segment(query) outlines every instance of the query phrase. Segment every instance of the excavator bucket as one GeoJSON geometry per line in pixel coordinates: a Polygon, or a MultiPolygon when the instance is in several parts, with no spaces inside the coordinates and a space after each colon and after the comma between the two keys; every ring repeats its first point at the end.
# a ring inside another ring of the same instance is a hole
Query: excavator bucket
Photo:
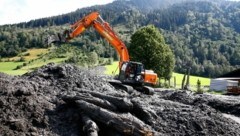
{"type": "Polygon", "coordinates": [[[49,44],[54,43],[64,43],[68,41],[68,40],[72,38],[70,38],[70,34],[69,30],[65,30],[62,34],[60,33],[59,33],[56,35],[52,35],[48,36],[45,42],[45,43],[49,45],[49,44]]]}
{"type": "Polygon", "coordinates": [[[49,35],[46,40],[47,41],[45,41],[47,45],[48,43],[48,45],[52,43],[62,43],[66,41],[60,33],[56,34],[58,35],[49,35]]]}

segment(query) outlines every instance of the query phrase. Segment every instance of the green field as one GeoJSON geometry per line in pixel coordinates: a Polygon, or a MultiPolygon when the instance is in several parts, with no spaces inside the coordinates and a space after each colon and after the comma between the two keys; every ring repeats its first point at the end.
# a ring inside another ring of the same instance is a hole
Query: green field
{"type": "Polygon", "coordinates": [[[36,68],[44,65],[51,62],[57,63],[61,63],[63,61],[67,59],[68,58],[60,58],[46,59],[42,59],[38,56],[40,56],[44,54],[48,53],[48,49],[31,49],[26,52],[22,53],[23,54],[29,53],[28,54],[30,55],[25,56],[23,55],[24,61],[20,62],[16,61],[20,59],[20,56],[18,56],[10,58],[4,58],[1,60],[5,62],[0,62],[0,72],[2,72],[11,75],[21,75],[27,72],[31,71],[36,68]],[[22,66],[21,68],[16,70],[15,70],[18,66],[22,66]],[[26,66],[23,66],[22,65],[25,63],[26,63],[26,66]]]}
{"type": "Polygon", "coordinates": [[[39,54],[40,55],[48,53],[48,49],[30,49],[25,52],[21,53],[17,56],[9,58],[4,58],[1,60],[6,61],[8,60],[9,61],[15,61],[19,60],[22,56],[26,62],[27,61],[33,60],[39,58],[39,54]],[[26,55],[23,54],[30,54],[25,56],[26,55]]]}
{"type": "Polygon", "coordinates": [[[34,69],[38,67],[40,67],[47,64],[51,62],[58,63],[56,64],[60,63],[66,59],[67,58],[54,58],[56,59],[52,59],[45,61],[40,60],[36,61],[33,63],[29,65],[25,66],[20,69],[16,70],[14,70],[17,66],[21,65],[25,62],[0,62],[0,72],[1,72],[11,75],[21,75],[28,72],[33,70],[34,69]]]}
{"type": "Polygon", "coordinates": [[[65,58],[53,58],[55,59],[46,60],[46,61],[41,60],[41,59],[36,61],[32,64],[24,67],[20,69],[23,69],[21,70],[31,71],[31,70],[42,66],[52,62],[58,64],[67,59],[65,58]]]}
{"type": "MultiPolygon", "coordinates": [[[[202,77],[194,76],[190,76],[190,85],[192,86],[196,86],[197,85],[197,81],[200,80],[201,81],[201,85],[204,86],[209,86],[210,84],[210,80],[211,79],[202,77]]],[[[182,82],[182,81],[184,74],[174,73],[173,72],[173,77],[172,76],[171,82],[172,82],[175,80],[173,79],[175,77],[176,78],[176,82],[177,86],[181,86],[182,82]]]]}
{"type": "MultiPolygon", "coordinates": [[[[190,76],[190,86],[196,86],[197,84],[198,78],[201,82],[201,86],[209,86],[210,84],[210,79],[208,78],[194,76],[190,76]]],[[[113,62],[113,64],[111,65],[106,65],[105,67],[106,69],[105,74],[112,75],[113,72],[115,76],[117,73],[118,75],[118,62],[113,62]]],[[[182,74],[177,73],[173,73],[173,75],[170,81],[172,86],[174,83],[174,77],[176,78],[176,82],[177,88],[180,88],[181,86],[182,80],[184,75],[182,74]]]]}
{"type": "Polygon", "coordinates": [[[120,64],[116,61],[114,62],[110,65],[105,65],[106,71],[105,70],[104,74],[111,75],[115,75],[119,73],[119,69],[118,64],[120,64]]]}
{"type": "MultiPolygon", "coordinates": [[[[23,62],[19,62],[15,61],[20,58],[17,57],[9,58],[5,58],[2,60],[8,60],[11,62],[0,62],[0,72],[6,73],[12,75],[21,75],[34,69],[44,65],[51,62],[58,63],[60,63],[67,59],[68,58],[60,58],[46,59],[38,57],[40,56],[47,53],[48,51],[48,49],[31,49],[26,52],[30,54],[26,56],[23,56],[25,61],[23,62]],[[22,64],[24,63],[28,64],[27,65],[20,68],[21,69],[13,70],[18,66],[24,65],[22,64]]],[[[208,78],[199,77],[195,76],[190,76],[190,86],[196,86],[198,78],[201,82],[201,85],[204,86],[209,86],[210,82],[210,79],[208,78]]],[[[107,65],[105,66],[106,70],[104,73],[108,75],[117,75],[119,72],[118,62],[116,61],[111,64],[112,65],[107,65]]],[[[181,87],[181,83],[184,75],[182,74],[177,73],[173,73],[173,75],[170,81],[170,82],[173,87],[174,83],[174,78],[176,78],[176,84],[177,88],[180,88],[181,87]]],[[[161,82],[164,82],[162,79],[161,82]]]]}
{"type": "Polygon", "coordinates": [[[28,71],[24,70],[20,69],[21,70],[14,70],[18,65],[22,65],[24,63],[22,62],[0,62],[0,72],[1,72],[12,75],[20,75],[25,73],[28,71]]]}

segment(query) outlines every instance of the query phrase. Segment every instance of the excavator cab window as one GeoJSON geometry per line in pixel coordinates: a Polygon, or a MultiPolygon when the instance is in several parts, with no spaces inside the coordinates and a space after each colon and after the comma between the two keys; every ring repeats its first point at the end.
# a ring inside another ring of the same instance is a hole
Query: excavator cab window
{"type": "Polygon", "coordinates": [[[141,73],[144,73],[144,68],[142,64],[141,63],[131,62],[126,62],[122,64],[121,71],[119,77],[119,78],[122,82],[129,83],[134,83],[139,82],[139,83],[143,82],[143,74],[141,73]]]}
{"type": "Polygon", "coordinates": [[[137,74],[141,75],[144,71],[144,68],[142,64],[139,64],[137,67],[137,74]]]}

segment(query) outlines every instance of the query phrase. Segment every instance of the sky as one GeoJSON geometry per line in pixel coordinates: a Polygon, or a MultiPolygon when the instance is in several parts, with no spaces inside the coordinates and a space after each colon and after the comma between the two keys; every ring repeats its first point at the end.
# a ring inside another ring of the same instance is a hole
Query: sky
{"type": "MultiPolygon", "coordinates": [[[[95,5],[100,5],[109,3],[115,0],[0,0],[0,25],[17,23],[31,21],[29,20],[53,16],[71,12],[71,11],[75,11],[76,9],[95,5]]],[[[234,1],[240,1],[240,0],[231,0],[234,1]]]]}
{"type": "Polygon", "coordinates": [[[0,0],[0,25],[17,23],[31,21],[29,20],[36,19],[46,17],[48,17],[62,14],[72,12],[70,11],[75,11],[76,9],[95,5],[100,5],[110,3],[114,0],[0,0]]]}

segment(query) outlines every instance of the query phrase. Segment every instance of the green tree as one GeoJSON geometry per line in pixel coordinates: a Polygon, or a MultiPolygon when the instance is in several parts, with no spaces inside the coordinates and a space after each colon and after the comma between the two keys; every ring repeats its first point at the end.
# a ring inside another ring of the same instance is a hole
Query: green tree
{"type": "Polygon", "coordinates": [[[175,62],[174,56],[169,46],[165,44],[165,41],[159,30],[152,25],[148,25],[150,26],[143,27],[137,31],[131,36],[131,40],[129,50],[130,55],[132,60],[135,61],[142,62],[145,66],[146,69],[151,69],[155,71],[158,75],[160,77],[166,79],[170,79],[171,76],[174,68],[175,62]]]}
{"type": "Polygon", "coordinates": [[[91,51],[88,55],[88,58],[90,65],[94,65],[98,63],[98,56],[96,52],[94,50],[92,53],[91,51]]]}

